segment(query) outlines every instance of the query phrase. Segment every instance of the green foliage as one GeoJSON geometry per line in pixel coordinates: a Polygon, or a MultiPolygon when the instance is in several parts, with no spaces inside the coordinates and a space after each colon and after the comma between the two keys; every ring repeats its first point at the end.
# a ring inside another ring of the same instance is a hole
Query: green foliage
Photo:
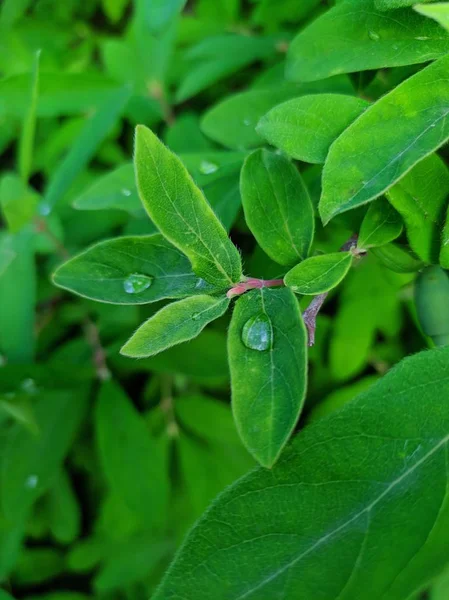
{"type": "Polygon", "coordinates": [[[404,0],[66,0],[4,0],[0,9],[0,389],[0,588],[0,600],[163,600],[240,599],[265,600],[444,600],[448,594],[447,440],[449,255],[448,96],[449,36],[447,3],[404,0]]]}

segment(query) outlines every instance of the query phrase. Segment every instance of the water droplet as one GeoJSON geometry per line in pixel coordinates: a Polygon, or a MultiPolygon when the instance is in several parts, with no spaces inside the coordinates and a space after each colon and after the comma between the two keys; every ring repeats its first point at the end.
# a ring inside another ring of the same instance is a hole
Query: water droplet
{"type": "Polygon", "coordinates": [[[259,351],[263,351],[271,349],[273,345],[273,330],[271,321],[266,314],[261,313],[250,318],[245,324],[242,331],[242,341],[247,348],[259,351]]]}
{"type": "Polygon", "coordinates": [[[47,202],[43,201],[39,203],[38,208],[38,213],[42,216],[48,216],[51,212],[51,207],[47,202]]]}
{"type": "Polygon", "coordinates": [[[373,31],[369,31],[368,34],[371,40],[375,41],[379,41],[380,40],[380,36],[377,32],[373,31]]]}
{"type": "Polygon", "coordinates": [[[246,126],[250,126],[251,124],[251,120],[247,118],[245,120],[244,118],[243,124],[246,126]]]}
{"type": "Polygon", "coordinates": [[[193,313],[192,316],[192,320],[196,321],[197,320],[200,318],[200,313],[193,313]]]}
{"type": "Polygon", "coordinates": [[[39,479],[37,475],[30,475],[25,481],[25,487],[29,489],[34,489],[37,487],[39,479]]]}
{"type": "Polygon", "coordinates": [[[129,196],[132,194],[131,190],[124,188],[121,191],[121,192],[123,195],[128,197],[129,196]]]}
{"type": "Polygon", "coordinates": [[[29,378],[23,380],[20,385],[21,390],[29,394],[36,394],[38,390],[36,383],[33,379],[29,378]]]}
{"type": "Polygon", "coordinates": [[[123,285],[125,292],[131,294],[137,294],[143,292],[151,286],[153,279],[153,277],[137,273],[135,273],[130,275],[124,280],[123,285]]]}
{"type": "Polygon", "coordinates": [[[207,175],[215,173],[219,168],[217,164],[210,162],[206,160],[204,160],[200,162],[199,171],[203,174],[207,175]]]}
{"type": "Polygon", "coordinates": [[[400,49],[399,48],[399,46],[397,45],[393,45],[393,49],[396,50],[400,49]]]}
{"type": "Polygon", "coordinates": [[[0,367],[2,367],[6,365],[7,363],[6,357],[4,355],[0,355],[0,367]]]}
{"type": "Polygon", "coordinates": [[[423,36],[419,36],[415,38],[416,40],[421,41],[426,41],[430,39],[429,37],[423,36]]]}
{"type": "Polygon", "coordinates": [[[196,283],[195,285],[195,289],[203,289],[208,287],[208,283],[204,280],[205,279],[199,278],[196,283]]]}

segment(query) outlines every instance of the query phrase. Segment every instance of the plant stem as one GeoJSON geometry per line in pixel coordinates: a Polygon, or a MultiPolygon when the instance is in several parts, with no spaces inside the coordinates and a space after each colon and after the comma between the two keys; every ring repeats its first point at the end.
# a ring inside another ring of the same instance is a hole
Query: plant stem
{"type": "Polygon", "coordinates": [[[148,85],[148,91],[149,95],[159,103],[164,121],[169,126],[173,125],[175,121],[175,116],[173,111],[167,99],[166,94],[163,87],[160,82],[156,81],[151,81],[148,85]]]}
{"type": "Polygon", "coordinates": [[[240,295],[252,289],[261,289],[267,287],[284,286],[284,282],[283,279],[278,279],[266,280],[254,278],[248,278],[243,281],[239,283],[229,290],[226,295],[230,298],[240,295]]]}
{"type": "Polygon", "coordinates": [[[161,393],[161,398],[160,405],[161,409],[165,414],[167,421],[167,434],[171,437],[176,437],[179,433],[179,429],[176,420],[173,402],[172,383],[172,377],[168,375],[161,375],[160,379],[161,393]]]}

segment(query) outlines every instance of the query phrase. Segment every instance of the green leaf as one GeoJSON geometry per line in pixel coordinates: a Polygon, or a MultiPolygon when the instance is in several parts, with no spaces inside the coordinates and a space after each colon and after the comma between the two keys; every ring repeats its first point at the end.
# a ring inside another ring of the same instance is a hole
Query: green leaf
{"type": "Polygon", "coordinates": [[[180,13],[186,3],[186,0],[143,0],[142,16],[145,18],[148,29],[152,34],[157,35],[166,29],[176,15],[180,13]]]}
{"type": "Polygon", "coordinates": [[[341,410],[305,428],[272,470],[257,469],[221,494],[190,533],[152,600],[181,597],[185,600],[209,600],[212,587],[215,600],[294,598],[393,600],[409,598],[442,571],[447,562],[447,529],[449,517],[446,459],[449,436],[449,418],[447,410],[449,348],[424,352],[403,361],[371,388],[341,410]]]}
{"type": "Polygon", "coordinates": [[[30,586],[40,584],[54,578],[61,573],[64,569],[65,564],[64,557],[61,551],[50,547],[38,547],[34,548],[24,548],[20,556],[14,571],[14,579],[17,585],[24,586],[30,586]]]}
{"type": "Polygon", "coordinates": [[[45,206],[51,210],[62,198],[78,175],[93,157],[99,146],[119,119],[130,96],[130,90],[126,87],[111,95],[107,101],[101,105],[92,117],[88,118],[80,134],[71,148],[52,176],[44,197],[45,206]]]}
{"type": "Polygon", "coordinates": [[[147,236],[127,236],[101,242],[71,259],[59,267],[53,275],[54,284],[85,297],[104,302],[119,304],[144,304],[167,298],[180,298],[190,295],[214,291],[214,288],[194,274],[186,257],[159,234],[147,236]]]}
{"type": "Polygon", "coordinates": [[[11,363],[23,363],[32,362],[35,348],[35,330],[36,274],[34,255],[34,234],[29,228],[25,228],[18,233],[4,237],[1,244],[2,249],[8,251],[14,255],[9,264],[0,277],[0,354],[4,354],[11,363]]]}
{"type": "Polygon", "coordinates": [[[314,216],[312,204],[307,190],[299,172],[285,157],[263,150],[256,150],[246,160],[242,169],[240,185],[243,206],[247,224],[261,247],[272,259],[282,265],[294,265],[308,256],[314,235],[314,216]]]}
{"type": "Polygon", "coordinates": [[[323,191],[320,203],[320,212],[323,222],[327,222],[336,215],[364,204],[382,194],[411,169],[414,165],[443,144],[449,136],[449,122],[446,118],[449,113],[449,81],[445,78],[449,65],[449,55],[427,67],[398,86],[365,111],[332,145],[323,172],[323,191]]]}
{"type": "Polygon", "coordinates": [[[338,252],[334,253],[319,255],[310,257],[294,267],[285,275],[284,279],[285,285],[292,289],[296,293],[304,295],[315,295],[327,292],[338,285],[344,278],[347,274],[352,264],[353,256],[352,252],[338,252]]]}
{"type": "Polygon", "coordinates": [[[39,70],[40,50],[36,52],[31,73],[31,82],[29,100],[29,106],[23,122],[21,134],[19,141],[18,156],[18,169],[23,181],[27,182],[30,174],[32,163],[34,140],[35,134],[37,105],[39,94],[39,70]]]}
{"type": "Polygon", "coordinates": [[[417,277],[414,288],[416,309],[418,320],[422,330],[427,336],[431,337],[435,345],[447,345],[449,341],[449,321],[447,317],[447,307],[449,300],[449,274],[438,266],[429,266],[422,271],[417,277]]]}
{"type": "Polygon", "coordinates": [[[282,102],[298,96],[328,92],[341,93],[350,93],[351,89],[346,78],[342,77],[333,77],[328,80],[306,84],[294,84],[283,81],[279,84],[238,93],[222,100],[206,112],[201,122],[201,128],[206,135],[215,141],[227,147],[237,149],[252,148],[263,144],[263,139],[256,130],[259,120],[271,109],[282,102]]]}
{"type": "Polygon", "coordinates": [[[411,252],[407,246],[395,243],[389,243],[378,247],[372,248],[372,253],[388,268],[398,273],[410,273],[418,271],[424,266],[424,263],[420,260],[411,252]]]}
{"type": "Polygon", "coordinates": [[[393,18],[389,15],[375,9],[373,0],[345,0],[329,10],[298,34],[290,46],[287,58],[287,78],[294,81],[312,81],[343,73],[421,63],[444,56],[449,50],[449,35],[444,32],[434,23],[408,10],[397,12],[393,18]]]}
{"type": "Polygon", "coordinates": [[[258,134],[268,141],[271,145],[275,146],[293,158],[306,162],[319,164],[324,163],[330,146],[341,133],[369,106],[368,102],[356,97],[337,94],[319,94],[295,98],[274,107],[259,122],[256,129],[258,134]]]}
{"type": "MultiPolygon", "coordinates": [[[[407,7],[415,5],[415,0],[374,0],[375,7],[381,10],[392,10],[397,9],[403,7],[407,7]]],[[[425,2],[433,2],[436,0],[422,0],[425,2]]],[[[417,11],[420,12],[422,11],[417,11]]]]}
{"type": "Polygon", "coordinates": [[[39,433],[33,434],[17,424],[9,431],[6,446],[3,451],[1,467],[1,500],[5,517],[13,523],[19,523],[25,519],[34,501],[48,489],[59,469],[65,456],[72,444],[75,435],[85,413],[87,397],[86,393],[76,389],[71,391],[49,390],[40,393],[33,405],[39,433]]]}
{"type": "Polygon", "coordinates": [[[15,174],[10,173],[3,176],[0,182],[0,205],[9,229],[12,233],[16,233],[22,229],[24,225],[30,222],[35,214],[39,196],[36,192],[29,188],[25,182],[15,174]]]}
{"type": "Polygon", "coordinates": [[[447,30],[449,30],[449,2],[444,2],[438,3],[434,5],[429,6],[422,4],[415,4],[412,2],[414,5],[414,10],[427,17],[431,18],[435,20],[447,30]]]}
{"type": "MultiPolygon", "coordinates": [[[[448,209],[442,233],[441,245],[440,256],[440,263],[443,268],[449,269],[449,207],[448,209]]],[[[0,269],[0,275],[1,273],[1,267],[0,269]]]]}
{"type": "Polygon", "coordinates": [[[239,433],[245,446],[258,462],[266,467],[273,466],[294,429],[303,405],[307,382],[307,336],[297,300],[289,289],[264,288],[246,293],[236,303],[229,330],[228,349],[231,375],[233,411],[239,433]]]}
{"type": "Polygon", "coordinates": [[[73,543],[80,536],[81,522],[81,513],[79,505],[69,477],[67,473],[64,469],[60,469],[48,493],[47,500],[49,523],[50,530],[54,538],[59,542],[63,544],[73,543]]]}
{"type": "Polygon", "coordinates": [[[166,446],[151,436],[144,420],[120,387],[114,381],[110,380],[103,383],[98,398],[95,413],[95,425],[101,465],[111,490],[140,518],[143,524],[163,528],[166,518],[168,498],[168,459],[166,446]]]}
{"type": "Polygon", "coordinates": [[[98,177],[94,182],[73,201],[74,208],[81,210],[111,210],[115,209],[124,210],[132,215],[141,213],[142,206],[138,196],[135,180],[134,167],[132,163],[122,165],[102,176],[98,177]]]}
{"type": "Polygon", "coordinates": [[[0,240],[0,277],[8,267],[16,255],[15,251],[8,247],[7,240],[9,239],[6,237],[1,237],[0,240]]]}
{"type": "Polygon", "coordinates": [[[417,256],[425,262],[432,263],[438,263],[441,239],[441,231],[444,221],[444,213],[446,209],[449,192],[449,171],[442,159],[434,154],[421,161],[399,182],[389,190],[387,196],[389,201],[401,215],[404,221],[408,240],[411,248],[417,256]]]}
{"type": "Polygon", "coordinates": [[[206,325],[224,314],[229,306],[230,300],[225,297],[215,297],[204,295],[199,295],[186,298],[170,304],[161,309],[140,327],[126,343],[122,348],[120,352],[126,356],[142,358],[154,355],[172,346],[189,340],[199,335],[206,325]]]}
{"type": "Polygon", "coordinates": [[[210,283],[223,288],[229,287],[240,280],[242,276],[240,255],[228,237],[225,230],[218,220],[201,192],[194,183],[180,159],[168,150],[150,130],[143,126],[138,126],[136,130],[135,149],[135,160],[137,184],[142,203],[153,221],[165,237],[186,254],[192,264],[195,273],[210,283]]]}
{"type": "Polygon", "coordinates": [[[121,19],[128,4],[130,0],[102,0],[101,4],[104,12],[111,22],[116,23],[121,19]]]}
{"type": "Polygon", "coordinates": [[[436,580],[432,586],[430,596],[429,595],[430,600],[446,600],[449,594],[449,571],[447,568],[446,571],[436,580]]]}
{"type": "Polygon", "coordinates": [[[388,201],[382,198],[371,204],[363,220],[360,231],[358,241],[358,247],[365,249],[372,247],[381,246],[397,238],[401,234],[403,227],[401,218],[388,201]]]}
{"type": "MultiPolygon", "coordinates": [[[[79,114],[99,106],[112,99],[119,89],[117,83],[96,73],[42,72],[39,76],[39,96],[37,100],[36,113],[38,117],[55,117],[64,115],[79,114]]],[[[29,108],[29,97],[30,77],[28,73],[21,73],[0,80],[0,116],[11,116],[23,118],[29,108]]]]}

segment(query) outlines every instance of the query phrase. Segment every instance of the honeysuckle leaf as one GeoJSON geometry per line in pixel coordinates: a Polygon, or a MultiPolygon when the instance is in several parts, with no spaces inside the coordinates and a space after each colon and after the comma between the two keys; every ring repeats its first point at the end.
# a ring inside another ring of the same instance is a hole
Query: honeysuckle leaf
{"type": "Polygon", "coordinates": [[[264,288],[247,293],[236,302],[228,335],[228,349],[231,375],[233,412],[237,427],[244,444],[257,461],[265,467],[272,467],[292,432],[302,409],[307,383],[307,336],[297,300],[291,290],[286,289],[264,288]]]}
{"type": "Polygon", "coordinates": [[[440,2],[434,5],[416,4],[413,1],[409,3],[414,5],[414,10],[427,17],[429,17],[435,20],[447,30],[449,30],[449,2],[440,2]]]}
{"type": "Polygon", "coordinates": [[[61,265],[52,276],[55,284],[90,299],[117,304],[144,304],[167,298],[180,298],[190,295],[201,294],[215,290],[212,286],[194,274],[187,258],[160,234],[145,236],[126,236],[100,242],[61,265]]]}
{"type": "Polygon", "coordinates": [[[141,358],[154,355],[176,344],[182,343],[195,337],[203,330],[206,325],[224,314],[229,306],[230,300],[226,297],[215,297],[204,295],[199,295],[187,298],[165,306],[141,326],[121,349],[121,353],[127,356],[141,358]]]}
{"type": "Polygon", "coordinates": [[[136,130],[135,149],[135,163],[137,184],[142,203],[153,221],[165,237],[187,255],[196,274],[212,284],[226,288],[239,281],[242,276],[241,260],[238,251],[229,239],[224,228],[218,220],[200,190],[194,183],[180,159],[168,150],[164,145],[150,130],[143,126],[138,126],[136,130]]]}
{"type": "Polygon", "coordinates": [[[423,261],[419,260],[409,249],[408,247],[397,243],[389,243],[378,247],[372,248],[372,252],[382,263],[384,265],[393,271],[399,273],[409,273],[419,271],[424,265],[423,261]]]}
{"type": "Polygon", "coordinates": [[[396,13],[393,19],[390,14],[375,9],[374,0],[344,0],[315,20],[294,39],[289,49],[287,60],[287,78],[294,81],[312,81],[343,73],[421,63],[444,56],[449,50],[449,35],[431,21],[407,9],[396,13]]]}
{"type": "Polygon", "coordinates": [[[284,279],[285,285],[292,289],[296,293],[303,295],[314,295],[326,292],[338,285],[344,278],[351,267],[353,256],[351,252],[337,252],[310,257],[294,267],[285,275],[284,279]]]}
{"type": "Polygon", "coordinates": [[[323,190],[319,208],[323,222],[327,223],[335,215],[362,205],[379,196],[393,185],[417,163],[443,144],[449,136],[449,123],[447,119],[449,112],[449,81],[446,77],[449,66],[449,55],[427,67],[398,86],[365,111],[331,146],[323,171],[323,190]]]}
{"type": "Polygon", "coordinates": [[[443,160],[437,154],[433,154],[414,166],[409,173],[388,191],[387,196],[389,201],[401,215],[404,221],[409,244],[414,253],[425,262],[432,263],[438,263],[442,230],[449,191],[449,172],[443,160]]]}
{"type": "MultiPolygon", "coordinates": [[[[387,11],[388,10],[392,10],[400,8],[412,6],[416,4],[414,0],[374,0],[375,7],[381,10],[387,11]]],[[[437,0],[424,0],[424,2],[434,2],[437,0]]]]}
{"type": "Polygon", "coordinates": [[[261,119],[257,126],[257,133],[270,143],[295,159],[311,163],[324,163],[330,146],[335,140],[370,104],[366,101],[357,97],[338,94],[314,94],[293,99],[276,106],[261,119]]]}
{"type": "Polygon", "coordinates": [[[246,222],[263,250],[275,261],[282,265],[292,265],[306,258],[310,249],[314,233],[314,214],[312,204],[306,187],[297,169],[283,156],[264,150],[256,150],[246,159],[241,174],[240,187],[246,222]]]}
{"type": "Polygon", "coordinates": [[[304,84],[281,81],[277,84],[271,84],[235,94],[224,99],[207,111],[201,121],[201,127],[204,133],[213,140],[230,148],[241,150],[247,148],[252,148],[263,144],[263,137],[256,131],[256,127],[261,117],[277,105],[292,98],[309,94],[330,93],[351,93],[351,86],[346,77],[338,76],[321,81],[304,84]]]}
{"type": "Polygon", "coordinates": [[[449,347],[423,352],[402,361],[383,378],[343,408],[303,429],[272,470],[256,469],[220,495],[190,533],[155,595],[154,600],[181,597],[185,600],[209,600],[212,586],[216,600],[271,600],[276,597],[360,600],[396,600],[410,597],[441,572],[447,563],[447,525],[449,517],[447,459],[449,428],[447,401],[449,393],[449,347]]]}
{"type": "Polygon", "coordinates": [[[402,219],[398,213],[386,199],[382,198],[371,204],[362,222],[358,240],[358,248],[368,248],[383,245],[397,238],[401,234],[403,227],[402,219]]]}

